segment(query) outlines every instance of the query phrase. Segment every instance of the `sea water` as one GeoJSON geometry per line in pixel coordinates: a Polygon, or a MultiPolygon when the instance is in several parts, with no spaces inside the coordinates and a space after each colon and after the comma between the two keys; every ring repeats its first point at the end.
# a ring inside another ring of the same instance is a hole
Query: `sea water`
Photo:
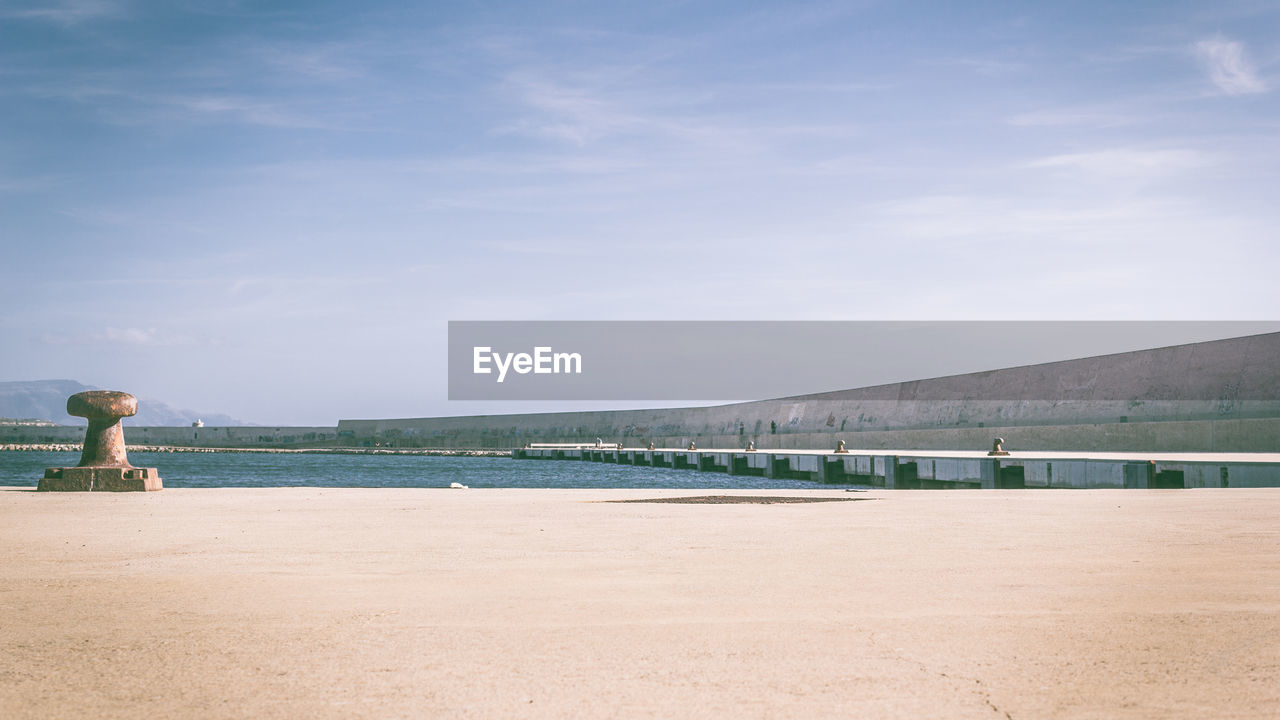
{"type": "MultiPolygon", "coordinates": [[[[726,473],[574,461],[515,460],[509,457],[481,457],[299,453],[163,453],[131,452],[128,459],[136,467],[157,467],[165,488],[250,487],[332,487],[419,488],[448,487],[455,482],[474,488],[621,488],[708,489],[818,489],[831,486],[808,481],[731,475],[726,473]]],[[[0,486],[36,486],[46,467],[76,466],[80,452],[4,451],[0,453],[0,486]]]]}

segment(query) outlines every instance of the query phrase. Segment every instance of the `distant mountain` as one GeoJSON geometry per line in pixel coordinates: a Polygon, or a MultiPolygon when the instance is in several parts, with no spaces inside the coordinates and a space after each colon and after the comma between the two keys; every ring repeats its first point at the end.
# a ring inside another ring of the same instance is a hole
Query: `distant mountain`
{"type": "MultiPolygon", "coordinates": [[[[101,389],[84,385],[72,380],[0,381],[0,417],[50,420],[60,425],[85,425],[86,419],[71,416],[66,413],[66,401],[70,395],[87,390],[101,389]]],[[[250,424],[223,414],[204,413],[174,408],[163,402],[140,397],[138,403],[138,414],[127,420],[127,424],[138,426],[189,426],[198,419],[210,426],[241,426],[250,424]]]]}

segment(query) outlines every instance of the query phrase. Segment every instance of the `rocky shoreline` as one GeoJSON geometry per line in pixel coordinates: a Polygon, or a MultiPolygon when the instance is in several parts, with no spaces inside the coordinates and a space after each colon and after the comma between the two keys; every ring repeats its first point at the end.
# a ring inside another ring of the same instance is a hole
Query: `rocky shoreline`
{"type": "MultiPolygon", "coordinates": [[[[246,453],[392,455],[480,457],[506,457],[511,455],[510,450],[480,450],[361,448],[225,448],[155,445],[130,445],[125,446],[129,452],[179,453],[246,453]]],[[[0,445],[0,451],[73,452],[82,452],[82,445],[78,443],[12,443],[0,445]]]]}

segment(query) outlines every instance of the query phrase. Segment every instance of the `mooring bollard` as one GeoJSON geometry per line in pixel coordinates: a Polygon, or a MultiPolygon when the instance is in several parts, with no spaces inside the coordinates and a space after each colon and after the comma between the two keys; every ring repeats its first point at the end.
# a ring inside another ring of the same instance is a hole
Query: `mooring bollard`
{"type": "Polygon", "coordinates": [[[992,448],[987,455],[992,456],[1006,456],[1011,454],[1003,449],[1003,445],[1004,439],[998,437],[994,439],[992,448]]]}
{"type": "Polygon", "coordinates": [[[121,418],[136,415],[137,399],[128,393],[113,391],[87,391],[70,396],[67,402],[67,414],[89,419],[81,459],[77,467],[47,468],[38,485],[37,491],[152,491],[162,489],[162,482],[156,468],[135,468],[128,462],[121,422],[121,418]]]}
{"type": "Polygon", "coordinates": [[[833,451],[837,454],[846,454],[849,452],[846,448],[844,440],[839,440],[836,449],[833,451]]]}

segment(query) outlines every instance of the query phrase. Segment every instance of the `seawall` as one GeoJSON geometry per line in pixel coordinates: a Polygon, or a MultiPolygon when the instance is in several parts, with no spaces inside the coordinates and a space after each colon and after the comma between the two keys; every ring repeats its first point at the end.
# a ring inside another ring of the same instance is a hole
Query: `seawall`
{"type": "Polygon", "coordinates": [[[733,447],[813,448],[834,445],[835,437],[861,448],[977,449],[988,446],[996,435],[1023,449],[1126,451],[1262,452],[1277,450],[1280,435],[1280,333],[1267,334],[803,396],[694,408],[340,421],[339,435],[354,442],[398,446],[482,448],[520,447],[529,442],[590,442],[599,437],[607,442],[682,447],[692,440],[706,446],[733,447]]]}
{"type": "MultiPolygon", "coordinates": [[[[365,447],[467,449],[514,449],[531,442],[622,442],[628,445],[684,447],[691,441],[714,447],[825,448],[842,438],[851,447],[870,449],[904,447],[926,450],[971,450],[989,447],[992,437],[1004,437],[1010,447],[1028,450],[1198,452],[1270,452],[1280,450],[1280,332],[1238,338],[809,395],[706,407],[389,419],[343,419],[334,427],[133,427],[125,420],[127,441],[132,444],[262,448],[365,447]]],[[[78,442],[84,435],[80,427],[0,426],[0,443],[78,442]]]]}
{"type": "MultiPolygon", "coordinates": [[[[126,442],[130,445],[150,445],[192,447],[299,448],[341,446],[336,426],[291,427],[287,426],[170,427],[132,426],[126,418],[123,422],[126,442]]],[[[85,426],[0,426],[0,444],[26,444],[79,443],[84,440],[85,426]]]]}

